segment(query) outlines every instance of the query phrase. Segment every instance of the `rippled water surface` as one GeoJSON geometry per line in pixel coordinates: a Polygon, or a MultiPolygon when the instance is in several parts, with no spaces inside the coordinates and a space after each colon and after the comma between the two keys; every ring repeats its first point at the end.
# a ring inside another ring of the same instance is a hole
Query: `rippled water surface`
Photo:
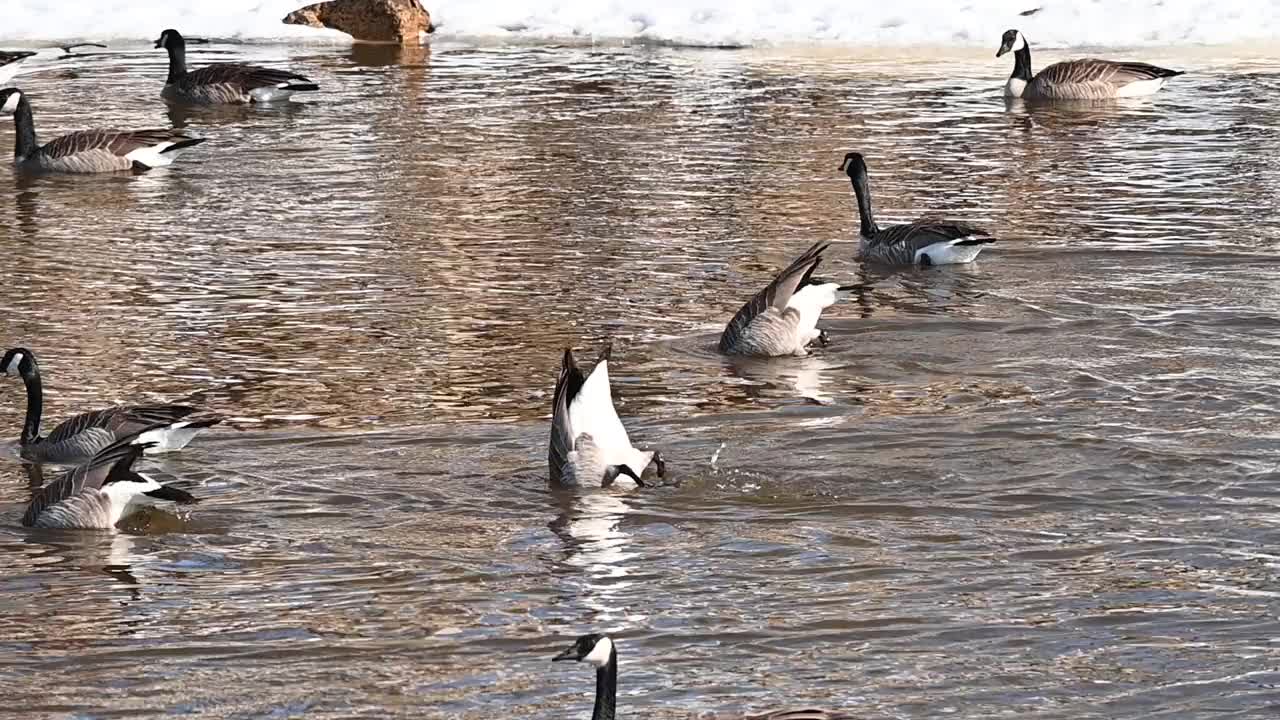
{"type": "Polygon", "coordinates": [[[619,638],[623,717],[660,717],[801,703],[843,706],[867,718],[1269,718],[1280,708],[1280,495],[1280,296],[1276,270],[1280,65],[1212,51],[1144,53],[1143,59],[1190,70],[1154,99],[1058,109],[1006,107],[999,94],[1008,58],[824,52],[439,46],[429,51],[213,45],[192,62],[232,57],[287,64],[321,82],[324,91],[285,107],[186,112],[159,103],[164,56],[139,44],[21,77],[43,137],[82,127],[179,125],[210,139],[171,167],[140,176],[20,178],[0,169],[1,344],[35,349],[44,367],[49,419],[119,401],[192,400],[229,418],[186,451],[145,464],[204,498],[189,514],[145,517],[120,534],[33,533],[18,526],[30,484],[12,449],[26,401],[16,379],[0,384],[0,430],[12,443],[0,470],[0,696],[38,716],[562,718],[590,713],[590,669],[548,661],[575,634],[598,629],[619,638]],[[619,407],[638,442],[664,450],[669,486],[558,497],[545,486],[550,391],[564,345],[589,358],[610,337],[619,407]],[[835,241],[822,273],[858,289],[825,319],[834,344],[805,359],[727,361],[712,351],[722,323],[777,270],[815,240],[835,241]],[[851,148],[866,153],[882,222],[940,213],[990,226],[1001,239],[973,266],[889,273],[857,263],[853,198],[837,166],[851,148]]]}

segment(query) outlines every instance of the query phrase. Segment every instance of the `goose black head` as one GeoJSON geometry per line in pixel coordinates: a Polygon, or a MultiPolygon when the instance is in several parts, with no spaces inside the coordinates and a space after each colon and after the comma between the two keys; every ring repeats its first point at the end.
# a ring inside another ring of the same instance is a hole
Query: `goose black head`
{"type": "Polygon", "coordinates": [[[154,48],[166,48],[164,49],[183,47],[185,46],[185,41],[182,35],[176,29],[165,29],[155,43],[154,48]]]}
{"type": "Polygon", "coordinates": [[[7,88],[0,91],[0,111],[4,114],[14,114],[17,110],[19,104],[22,98],[22,92],[16,88],[7,88]]]}
{"type": "Polygon", "coordinates": [[[612,640],[606,635],[600,634],[588,634],[579,637],[567,648],[552,658],[552,661],[572,660],[589,663],[597,667],[603,667],[609,663],[614,654],[614,648],[612,640]]]}
{"type": "MultiPolygon", "coordinates": [[[[0,373],[12,376],[25,376],[34,370],[36,366],[34,354],[25,348],[14,348],[5,352],[4,357],[0,361],[0,373]]],[[[0,91],[0,99],[4,98],[6,91],[0,91]]]]}
{"type": "Polygon", "coordinates": [[[1025,40],[1021,40],[1022,37],[1019,31],[1015,29],[1011,29],[1004,32],[1002,36],[1002,43],[995,57],[1000,57],[1008,52],[1022,49],[1025,45],[1025,40]]]}
{"type": "Polygon", "coordinates": [[[860,153],[854,152],[848,152],[845,156],[840,169],[852,178],[866,175],[866,167],[864,159],[860,153]]]}

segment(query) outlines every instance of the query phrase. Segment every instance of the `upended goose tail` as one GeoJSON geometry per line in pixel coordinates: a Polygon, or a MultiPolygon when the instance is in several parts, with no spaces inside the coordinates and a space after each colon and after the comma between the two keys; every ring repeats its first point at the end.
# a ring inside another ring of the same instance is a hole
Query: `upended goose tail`
{"type": "Polygon", "coordinates": [[[819,242],[813,245],[781,272],[738,311],[723,331],[717,347],[724,354],[770,356],[805,355],[807,346],[822,335],[816,326],[822,311],[849,294],[854,287],[819,281],[812,277],[830,243],[819,242]]]}
{"type": "Polygon", "coordinates": [[[590,373],[585,375],[577,365],[570,349],[565,350],[554,394],[553,420],[548,455],[551,482],[563,485],[611,485],[620,477],[625,476],[642,485],[641,477],[650,463],[657,461],[660,475],[664,468],[656,451],[645,451],[633,447],[613,404],[608,369],[611,346],[606,344],[590,373]]]}

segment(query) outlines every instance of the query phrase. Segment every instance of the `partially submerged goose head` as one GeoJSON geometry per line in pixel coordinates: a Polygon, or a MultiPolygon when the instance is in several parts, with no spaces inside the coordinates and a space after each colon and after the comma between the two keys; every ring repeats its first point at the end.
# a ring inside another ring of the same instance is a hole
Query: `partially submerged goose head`
{"type": "Polygon", "coordinates": [[[593,633],[580,636],[568,647],[552,658],[552,662],[557,661],[571,660],[588,663],[598,668],[607,666],[616,653],[612,640],[606,635],[593,633]]]}
{"type": "Polygon", "coordinates": [[[14,348],[5,352],[4,357],[0,361],[0,372],[8,376],[28,376],[35,368],[35,355],[25,348],[14,348]]]}
{"type": "Polygon", "coordinates": [[[1027,43],[1024,36],[1017,29],[1010,29],[1003,32],[1001,45],[995,57],[1000,57],[1009,52],[1021,50],[1027,47],[1027,43]]]}

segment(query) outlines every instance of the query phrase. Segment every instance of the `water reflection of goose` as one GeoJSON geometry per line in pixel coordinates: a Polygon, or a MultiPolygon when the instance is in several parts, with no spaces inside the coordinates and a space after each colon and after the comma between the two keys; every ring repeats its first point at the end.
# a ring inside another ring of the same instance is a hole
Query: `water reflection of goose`
{"type": "Polygon", "coordinates": [[[642,475],[651,463],[655,464],[659,476],[665,475],[665,465],[658,451],[644,451],[633,447],[613,405],[608,369],[611,346],[606,344],[591,372],[585,376],[576,364],[570,349],[565,349],[561,368],[555,388],[552,427],[548,452],[550,479],[552,483],[561,486],[594,486],[609,487],[625,476],[638,485],[643,485],[642,475]]]}
{"type": "Polygon", "coordinates": [[[629,533],[620,529],[621,521],[632,510],[624,496],[596,492],[562,497],[562,512],[551,524],[551,529],[565,543],[567,563],[586,569],[591,577],[622,577],[629,573],[624,563],[636,555],[626,550],[631,538],[629,533]]]}
{"type": "MultiPolygon", "coordinates": [[[[552,658],[552,661],[573,660],[590,664],[596,668],[596,690],[592,720],[613,720],[616,713],[616,697],[618,677],[618,663],[616,645],[609,636],[601,634],[588,634],[578,637],[573,644],[552,658]]],[[[854,716],[845,712],[805,707],[766,711],[761,713],[743,713],[714,715],[711,720],[853,720],[854,716]]]]}
{"type": "Polygon", "coordinates": [[[734,376],[756,383],[762,383],[781,388],[790,388],[798,396],[820,404],[827,404],[833,401],[833,397],[826,388],[834,372],[845,365],[825,360],[820,356],[810,356],[796,362],[782,364],[762,358],[741,357],[733,358],[727,365],[734,376]]]}
{"type": "Polygon", "coordinates": [[[142,584],[134,572],[134,566],[141,558],[137,550],[138,536],[121,533],[104,534],[69,531],[49,531],[29,535],[25,540],[26,544],[40,548],[37,552],[41,555],[40,565],[45,567],[50,559],[59,563],[74,564],[79,570],[95,574],[103,574],[125,585],[133,586],[133,599],[140,599],[141,595],[136,588],[142,584]]]}
{"type": "Polygon", "coordinates": [[[738,311],[723,331],[719,343],[719,350],[724,354],[768,356],[808,355],[808,346],[816,341],[824,346],[829,341],[826,331],[818,330],[816,326],[823,310],[849,295],[853,287],[814,280],[813,275],[830,243],[816,243],[781,272],[738,311]]]}

